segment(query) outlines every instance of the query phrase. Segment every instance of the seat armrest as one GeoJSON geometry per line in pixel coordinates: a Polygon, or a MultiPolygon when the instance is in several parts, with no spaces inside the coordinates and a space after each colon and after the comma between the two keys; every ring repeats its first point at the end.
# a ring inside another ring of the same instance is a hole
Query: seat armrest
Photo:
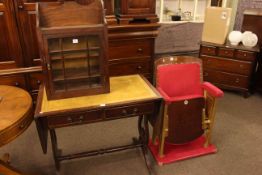
{"type": "Polygon", "coordinates": [[[224,92],[212,84],[208,82],[204,82],[202,85],[203,89],[208,92],[208,93],[214,97],[218,98],[223,96],[224,94],[224,92]]]}
{"type": "Polygon", "coordinates": [[[165,102],[165,103],[169,104],[173,101],[172,100],[160,87],[157,87],[158,92],[161,94],[165,102]]]}

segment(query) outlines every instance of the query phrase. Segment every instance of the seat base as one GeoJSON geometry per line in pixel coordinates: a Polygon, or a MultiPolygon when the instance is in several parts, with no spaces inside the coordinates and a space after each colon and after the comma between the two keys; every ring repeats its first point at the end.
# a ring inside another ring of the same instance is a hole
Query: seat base
{"type": "Polygon", "coordinates": [[[204,135],[189,143],[180,145],[174,145],[166,143],[165,142],[164,149],[164,156],[159,158],[158,151],[159,146],[157,142],[156,145],[153,145],[152,141],[149,142],[149,149],[154,157],[158,164],[159,165],[161,165],[171,163],[177,161],[186,159],[200,156],[217,152],[217,149],[214,144],[213,146],[212,144],[205,148],[204,146],[205,138],[204,135]]]}

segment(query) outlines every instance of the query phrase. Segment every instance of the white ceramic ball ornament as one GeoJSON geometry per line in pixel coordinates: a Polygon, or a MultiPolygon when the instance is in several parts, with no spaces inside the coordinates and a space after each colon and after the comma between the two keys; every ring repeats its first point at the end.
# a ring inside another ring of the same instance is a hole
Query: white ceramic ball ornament
{"type": "Polygon", "coordinates": [[[239,44],[242,40],[242,33],[239,31],[231,31],[228,37],[228,39],[230,42],[230,44],[235,46],[239,44]]]}
{"type": "Polygon", "coordinates": [[[248,47],[252,47],[256,46],[257,42],[258,42],[258,38],[256,34],[255,34],[250,31],[245,31],[242,35],[242,42],[244,46],[248,47]]]}

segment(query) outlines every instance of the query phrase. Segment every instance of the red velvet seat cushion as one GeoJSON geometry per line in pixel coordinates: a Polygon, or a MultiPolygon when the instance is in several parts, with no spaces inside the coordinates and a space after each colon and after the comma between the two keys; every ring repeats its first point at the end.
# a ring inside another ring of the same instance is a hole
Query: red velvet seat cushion
{"type": "Polygon", "coordinates": [[[203,96],[203,91],[200,79],[200,65],[196,63],[192,63],[190,64],[174,64],[158,66],[157,71],[157,87],[161,88],[169,97],[177,98],[178,99],[182,99],[179,97],[186,97],[199,96],[197,97],[203,96]]]}

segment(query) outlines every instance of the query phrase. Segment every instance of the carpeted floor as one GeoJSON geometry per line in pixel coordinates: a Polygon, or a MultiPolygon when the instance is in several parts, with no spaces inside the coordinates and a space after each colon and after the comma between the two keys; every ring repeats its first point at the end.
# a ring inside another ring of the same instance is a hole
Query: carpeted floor
{"type": "MultiPolygon", "coordinates": [[[[262,95],[255,94],[246,99],[238,94],[227,92],[224,98],[218,102],[218,106],[215,126],[213,134],[213,142],[218,148],[217,154],[208,155],[192,159],[182,161],[158,167],[152,158],[154,172],[158,175],[262,175],[262,169],[262,95]]],[[[10,152],[12,159],[11,161],[13,166],[28,174],[43,175],[51,175],[55,174],[68,175],[143,175],[148,174],[141,152],[137,149],[81,159],[62,162],[61,169],[59,173],[55,171],[50,144],[48,148],[48,152],[45,156],[42,152],[34,122],[28,130],[11,143],[0,148],[0,155],[6,152],[10,152]]],[[[136,121],[135,117],[130,119],[73,127],[58,130],[58,145],[67,153],[72,152],[77,152],[82,150],[107,147],[118,144],[120,145],[131,142],[131,137],[137,135],[136,121]]]]}

